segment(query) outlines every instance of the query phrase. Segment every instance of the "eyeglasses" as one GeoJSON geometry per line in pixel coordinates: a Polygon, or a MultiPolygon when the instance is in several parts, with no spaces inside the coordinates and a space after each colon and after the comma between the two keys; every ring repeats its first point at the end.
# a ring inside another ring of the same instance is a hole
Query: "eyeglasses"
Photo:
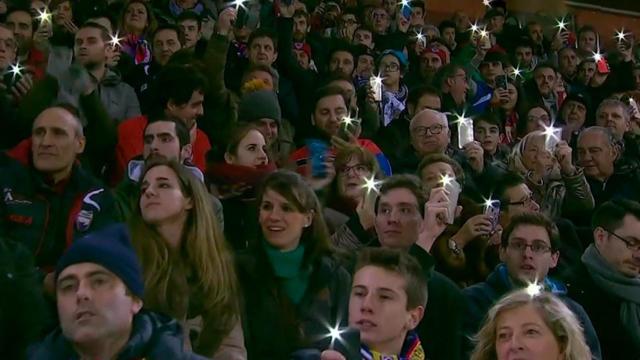
{"type": "Polygon", "coordinates": [[[393,72],[398,71],[400,67],[399,64],[395,63],[390,63],[388,64],[380,64],[380,69],[383,70],[393,72]]]}
{"type": "Polygon", "coordinates": [[[611,235],[620,240],[625,244],[627,248],[633,252],[636,252],[640,250],[640,242],[633,242],[626,239],[618,235],[612,231],[605,229],[607,228],[601,227],[602,229],[611,235]]]}
{"type": "Polygon", "coordinates": [[[362,175],[366,173],[372,171],[365,165],[361,164],[357,164],[353,166],[346,166],[342,167],[339,171],[340,175],[346,176],[347,175],[353,171],[354,171],[356,175],[362,175]]]}
{"type": "Polygon", "coordinates": [[[428,132],[429,133],[433,135],[438,135],[442,132],[445,127],[442,125],[432,125],[434,126],[427,127],[421,126],[417,126],[410,130],[414,133],[419,136],[426,136],[428,132]]]}
{"type": "Polygon", "coordinates": [[[528,194],[526,198],[523,200],[515,202],[511,202],[507,203],[507,205],[518,206],[527,206],[532,204],[534,200],[532,194],[528,194]]]}
{"type": "Polygon", "coordinates": [[[518,252],[524,252],[529,247],[534,254],[542,254],[550,252],[552,247],[541,241],[534,241],[531,245],[524,242],[512,242],[508,243],[507,247],[512,250],[518,252]]]}

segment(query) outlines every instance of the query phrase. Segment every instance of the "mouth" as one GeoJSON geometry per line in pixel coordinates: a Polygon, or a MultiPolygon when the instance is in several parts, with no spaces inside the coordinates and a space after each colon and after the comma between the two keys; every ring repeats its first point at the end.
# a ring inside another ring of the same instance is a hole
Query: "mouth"
{"type": "Polygon", "coordinates": [[[266,230],[272,233],[280,233],[286,230],[286,228],[282,226],[275,226],[271,225],[273,226],[268,226],[267,225],[266,230]]]}
{"type": "Polygon", "coordinates": [[[77,312],[75,318],[76,321],[82,321],[89,320],[94,317],[95,317],[95,313],[94,313],[90,311],[79,311],[81,312],[77,312]]]}
{"type": "Polygon", "coordinates": [[[364,319],[356,322],[356,324],[361,331],[364,330],[369,330],[377,327],[377,324],[369,320],[364,320],[364,319]]]}
{"type": "Polygon", "coordinates": [[[157,206],[160,206],[160,203],[156,202],[149,202],[151,203],[147,203],[144,207],[145,209],[157,206]]]}
{"type": "Polygon", "coordinates": [[[524,264],[520,266],[520,269],[524,271],[531,272],[531,271],[535,271],[535,267],[532,265],[528,264],[524,264]]]}

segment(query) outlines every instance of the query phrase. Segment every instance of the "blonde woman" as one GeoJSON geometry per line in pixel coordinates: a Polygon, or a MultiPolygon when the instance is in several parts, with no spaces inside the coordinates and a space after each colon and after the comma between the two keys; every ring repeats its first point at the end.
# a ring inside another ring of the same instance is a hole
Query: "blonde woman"
{"type": "Polygon", "coordinates": [[[145,280],[145,305],[149,310],[166,313],[182,322],[185,329],[185,340],[197,353],[213,359],[246,359],[246,353],[240,321],[239,291],[233,259],[211,208],[209,196],[203,184],[176,162],[160,158],[148,162],[142,178],[138,214],[131,221],[132,241],[142,264],[145,280]]]}
{"type": "Polygon", "coordinates": [[[563,302],[550,293],[543,292],[533,296],[526,288],[514,292],[500,300],[488,313],[486,322],[479,332],[476,337],[477,344],[471,356],[471,360],[499,360],[517,358],[522,358],[542,360],[587,360],[592,358],[591,352],[586,344],[581,326],[575,316],[563,302]]]}
{"type": "Polygon", "coordinates": [[[551,150],[549,144],[549,137],[540,131],[533,131],[526,135],[515,146],[509,158],[509,170],[519,174],[526,179],[528,187],[532,190],[534,199],[541,207],[541,211],[551,218],[564,217],[575,217],[589,213],[594,207],[594,199],[582,169],[575,166],[572,159],[572,148],[564,141],[559,141],[551,150]]]}

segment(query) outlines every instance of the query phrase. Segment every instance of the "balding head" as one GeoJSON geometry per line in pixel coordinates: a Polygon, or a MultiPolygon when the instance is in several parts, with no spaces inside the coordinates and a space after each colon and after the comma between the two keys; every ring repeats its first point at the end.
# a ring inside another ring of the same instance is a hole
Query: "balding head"
{"type": "Polygon", "coordinates": [[[68,177],[70,173],[77,156],[83,152],[85,144],[82,126],[79,119],[68,109],[63,106],[47,108],[35,119],[32,130],[32,154],[34,167],[38,170],[52,177],[55,183],[68,177]]]}
{"type": "Polygon", "coordinates": [[[426,109],[421,111],[413,117],[410,123],[411,142],[417,153],[421,156],[434,153],[444,153],[450,141],[450,132],[448,126],[448,121],[446,115],[438,111],[426,109]]]}
{"type": "Polygon", "coordinates": [[[613,134],[610,129],[598,126],[594,126],[586,129],[581,132],[578,138],[578,159],[577,164],[584,168],[584,172],[586,176],[601,181],[607,180],[614,172],[614,165],[619,153],[619,148],[613,134]]]}

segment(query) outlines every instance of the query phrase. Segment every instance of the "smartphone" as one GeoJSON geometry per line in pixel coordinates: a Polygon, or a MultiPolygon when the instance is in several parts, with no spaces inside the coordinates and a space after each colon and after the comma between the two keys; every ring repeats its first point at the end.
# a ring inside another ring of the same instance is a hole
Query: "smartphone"
{"type": "Polygon", "coordinates": [[[329,149],[329,146],[324,141],[316,139],[309,139],[306,143],[309,153],[309,158],[311,169],[311,176],[314,178],[325,178],[327,175],[327,171],[325,163],[329,149]]]}
{"type": "Polygon", "coordinates": [[[444,188],[447,192],[447,195],[449,199],[447,215],[446,224],[454,224],[456,210],[458,203],[459,196],[462,189],[459,183],[455,178],[447,183],[444,184],[444,188]]]}
{"type": "Polygon", "coordinates": [[[598,73],[603,74],[607,74],[610,72],[610,68],[607,59],[604,57],[603,57],[598,61],[596,62],[597,68],[598,73]]]}
{"type": "Polygon", "coordinates": [[[334,349],[342,354],[348,360],[361,360],[360,349],[361,343],[360,334],[359,330],[351,327],[341,330],[340,336],[335,340],[334,344],[334,349]]]}
{"type": "Polygon", "coordinates": [[[501,202],[498,200],[493,200],[491,204],[491,205],[486,206],[484,213],[486,215],[490,218],[491,224],[491,232],[493,233],[499,223],[499,221],[501,202]]]}
{"type": "Polygon", "coordinates": [[[234,25],[237,29],[241,29],[245,27],[246,26],[249,20],[249,15],[246,9],[247,8],[240,6],[237,10],[237,14],[236,19],[234,23],[234,25]]]}
{"type": "Polygon", "coordinates": [[[411,20],[412,11],[413,11],[411,6],[405,5],[403,5],[401,9],[401,13],[403,17],[407,20],[411,20]]]}
{"type": "Polygon", "coordinates": [[[466,145],[474,141],[473,124],[471,120],[463,120],[458,122],[458,145],[461,150],[465,145],[466,145]]]}
{"type": "Polygon", "coordinates": [[[500,89],[507,90],[507,86],[508,84],[506,75],[497,75],[495,79],[496,87],[500,89]]]}
{"type": "Polygon", "coordinates": [[[562,128],[554,128],[553,135],[554,136],[548,136],[545,140],[545,150],[551,153],[552,154],[556,151],[556,147],[561,140],[562,138],[562,128]]]}
{"type": "Polygon", "coordinates": [[[369,78],[369,83],[371,88],[372,88],[374,95],[374,101],[377,102],[381,102],[382,100],[382,83],[381,81],[377,81],[375,76],[373,76],[369,78]]]}

